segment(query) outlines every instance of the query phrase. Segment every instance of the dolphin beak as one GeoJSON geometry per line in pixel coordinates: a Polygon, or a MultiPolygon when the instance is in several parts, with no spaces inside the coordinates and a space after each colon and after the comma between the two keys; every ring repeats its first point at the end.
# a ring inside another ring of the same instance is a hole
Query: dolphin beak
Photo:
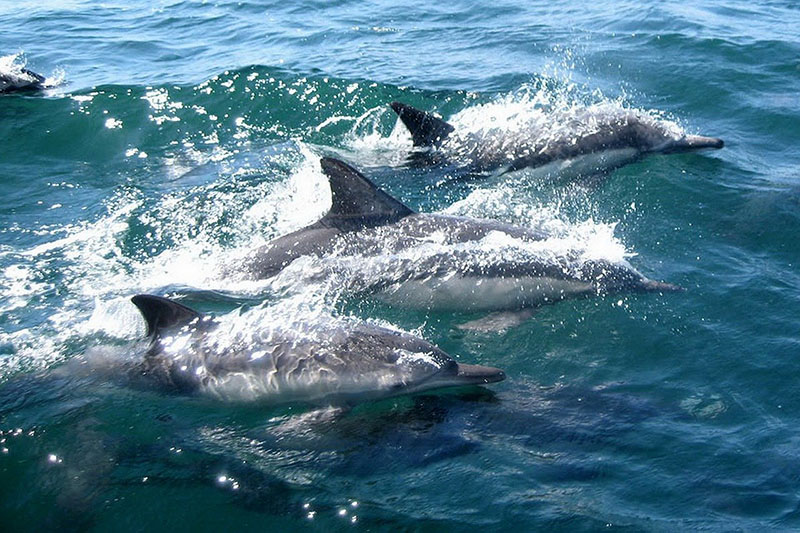
{"type": "Polygon", "coordinates": [[[506,376],[502,370],[492,367],[459,363],[456,380],[464,384],[484,384],[498,382],[504,380],[506,376]]]}
{"type": "Polygon", "coordinates": [[[645,292],[657,292],[661,293],[678,292],[684,292],[686,289],[677,285],[672,284],[653,280],[647,280],[642,283],[641,290],[645,292]]]}
{"type": "Polygon", "coordinates": [[[670,143],[663,149],[659,151],[664,154],[691,152],[703,149],[720,149],[725,145],[722,139],[697,135],[685,135],[685,136],[670,143]]]}

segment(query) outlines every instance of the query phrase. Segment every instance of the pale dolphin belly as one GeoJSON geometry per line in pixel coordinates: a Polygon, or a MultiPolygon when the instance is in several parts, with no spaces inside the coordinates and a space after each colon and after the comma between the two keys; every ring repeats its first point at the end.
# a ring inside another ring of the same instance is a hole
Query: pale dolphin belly
{"type": "Polygon", "coordinates": [[[597,289],[590,283],[578,280],[531,276],[521,277],[481,277],[452,275],[444,278],[435,277],[407,281],[388,287],[376,295],[379,300],[389,305],[414,309],[473,312],[487,312],[537,306],[569,298],[593,293],[597,289]]]}
{"type": "Polygon", "coordinates": [[[524,173],[537,181],[567,181],[582,177],[593,176],[607,172],[631,163],[641,156],[641,152],[634,148],[621,148],[594,152],[567,159],[558,159],[540,166],[526,167],[516,170],[502,169],[495,175],[524,173]]]}

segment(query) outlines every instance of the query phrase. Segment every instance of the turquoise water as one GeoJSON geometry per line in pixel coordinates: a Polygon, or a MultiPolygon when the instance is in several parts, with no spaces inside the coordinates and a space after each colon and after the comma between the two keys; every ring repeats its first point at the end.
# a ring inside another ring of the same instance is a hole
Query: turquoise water
{"type": "Polygon", "coordinates": [[[54,80],[43,95],[0,97],[0,512],[4,529],[178,530],[199,529],[545,530],[782,530],[800,527],[798,358],[800,229],[800,9],[792,2],[639,2],[551,3],[537,7],[524,2],[417,4],[296,2],[271,5],[249,2],[89,2],[77,1],[0,4],[0,53],[54,80]],[[288,276],[279,284],[248,279],[234,268],[254,247],[320,218],[331,198],[316,162],[321,155],[344,157],[414,209],[497,219],[552,231],[545,251],[569,249],[628,261],[644,274],[688,289],[676,294],[625,294],[568,301],[540,308],[528,322],[499,334],[462,331],[456,326],[478,315],[409,311],[342,296],[330,286],[288,276]],[[142,355],[144,325],[128,298],[142,291],[181,297],[186,304],[236,321],[241,305],[279,321],[286,313],[310,321],[352,316],[418,333],[461,360],[504,368],[509,378],[498,385],[364,403],[346,412],[305,405],[229,405],[134,388],[103,362],[142,355]],[[640,110],[692,133],[720,136],[727,147],[712,153],[654,156],[615,171],[599,183],[541,182],[531,175],[458,181],[452,167],[416,168],[405,163],[411,143],[387,105],[393,99],[438,112],[462,128],[481,128],[511,118],[555,129],[575,113],[640,110]]]}

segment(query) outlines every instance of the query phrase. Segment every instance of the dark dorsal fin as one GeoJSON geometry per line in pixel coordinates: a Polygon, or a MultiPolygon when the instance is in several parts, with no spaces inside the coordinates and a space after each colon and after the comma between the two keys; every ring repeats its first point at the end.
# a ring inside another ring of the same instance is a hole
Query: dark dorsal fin
{"type": "Polygon", "coordinates": [[[354,168],[340,160],[326,157],[321,159],[322,169],[329,181],[332,197],[332,205],[330,211],[319,223],[324,226],[330,226],[349,230],[351,226],[362,227],[380,225],[394,222],[415,212],[381,190],[354,168]]]}
{"type": "Polygon", "coordinates": [[[196,319],[201,319],[203,315],[170,299],[151,295],[141,294],[133,297],[131,300],[141,313],[147,324],[147,336],[158,336],[160,330],[183,326],[188,324],[196,319]]]}
{"type": "Polygon", "coordinates": [[[421,110],[399,102],[393,102],[390,104],[393,110],[400,118],[411,133],[411,136],[414,140],[414,146],[435,146],[445,140],[455,128],[443,120],[421,110]]]}
{"type": "Polygon", "coordinates": [[[32,71],[25,68],[21,68],[22,72],[35,80],[37,84],[43,84],[45,81],[45,77],[32,71]]]}
{"type": "Polygon", "coordinates": [[[431,114],[408,105],[395,101],[390,104],[392,108],[398,115],[401,120],[411,133],[414,146],[435,146],[443,141],[454,130],[453,126],[431,114]]]}

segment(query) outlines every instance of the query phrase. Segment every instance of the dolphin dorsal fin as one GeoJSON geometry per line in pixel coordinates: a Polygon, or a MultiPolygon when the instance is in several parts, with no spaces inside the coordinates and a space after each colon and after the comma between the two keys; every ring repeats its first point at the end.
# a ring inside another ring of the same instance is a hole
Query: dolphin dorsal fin
{"type": "Polygon", "coordinates": [[[196,319],[202,319],[203,315],[200,313],[169,299],[152,295],[141,294],[133,297],[131,300],[141,313],[147,325],[147,336],[157,337],[161,330],[187,325],[196,319]]]}
{"type": "Polygon", "coordinates": [[[395,101],[390,104],[392,109],[396,112],[400,119],[408,129],[412,136],[414,146],[435,146],[445,140],[450,133],[454,130],[453,126],[431,114],[400,102],[395,101]]]}
{"type": "Polygon", "coordinates": [[[45,82],[46,78],[43,76],[28,69],[22,67],[21,71],[28,76],[34,79],[37,84],[42,84],[45,82]]]}
{"type": "Polygon", "coordinates": [[[321,225],[338,227],[342,229],[350,229],[354,224],[358,227],[381,225],[394,222],[415,212],[411,209],[381,190],[357,170],[340,160],[326,157],[321,159],[322,169],[329,181],[332,198],[332,205],[330,210],[320,222],[321,225]]]}

